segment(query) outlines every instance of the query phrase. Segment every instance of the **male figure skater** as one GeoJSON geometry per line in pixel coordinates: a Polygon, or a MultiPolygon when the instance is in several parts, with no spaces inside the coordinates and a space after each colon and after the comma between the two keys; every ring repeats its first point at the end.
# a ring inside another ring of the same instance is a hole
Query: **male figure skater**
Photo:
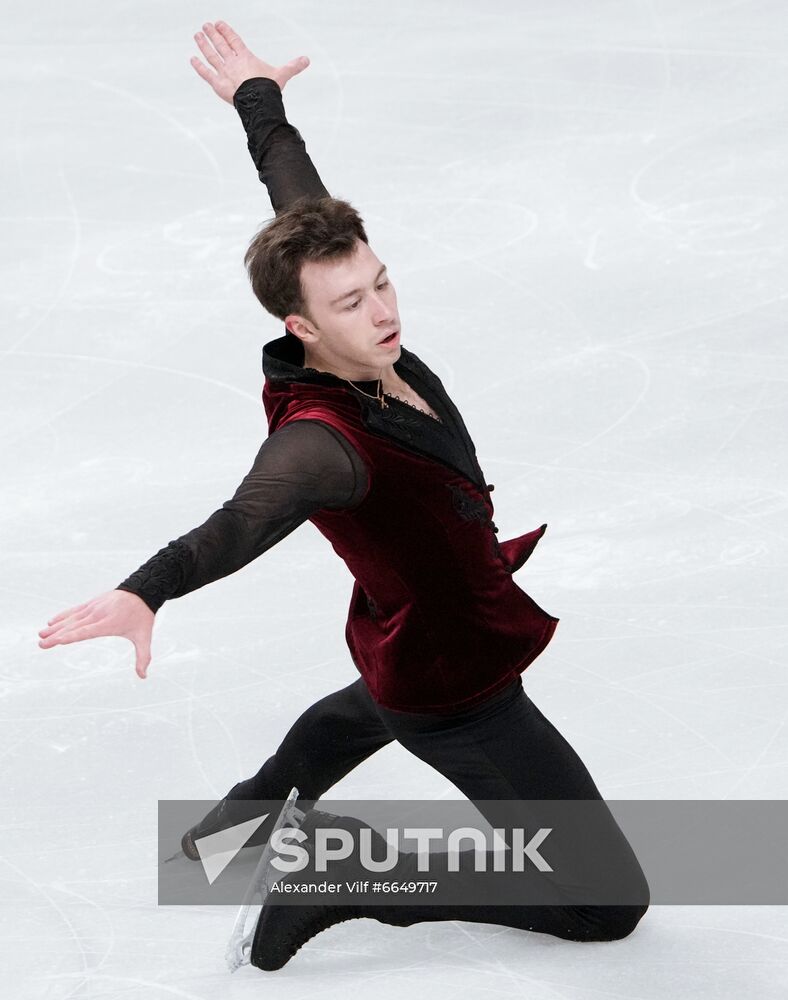
{"type": "MultiPolygon", "coordinates": [[[[162,604],[239,570],[309,518],[327,538],[355,577],[345,635],[360,678],[307,709],[256,775],[235,785],[217,807],[184,838],[184,850],[193,852],[193,840],[228,825],[226,804],[239,800],[285,799],[294,785],[311,804],[359,763],[394,739],[453,782],[471,800],[602,799],[581,758],[525,694],[520,674],[550,642],[558,620],[541,609],[513,580],[547,526],[499,543],[490,491],[461,415],[437,376],[400,342],[401,326],[395,292],[383,264],[370,248],[362,219],[348,202],[330,197],[313,166],[300,133],[286,119],[281,95],[286,82],[309,65],[303,57],[277,68],[256,57],[229,25],[220,21],[194,36],[210,68],[194,57],[191,65],[219,96],[236,107],[247,134],[249,149],[277,216],[255,236],[244,258],[253,290],[266,310],[286,323],[287,333],[264,345],[264,401],[270,432],[235,495],[198,527],[169,543],[115,589],[55,616],[40,633],[42,649],[102,635],[124,635],[135,644],[137,674],[146,677],[154,615],[162,604]]],[[[251,963],[262,969],[279,969],[312,935],[341,920],[365,915],[396,926],[443,918],[497,923],[580,941],[617,939],[630,934],[649,906],[645,879],[642,906],[379,906],[264,905],[258,924],[251,963]]],[[[643,875],[619,828],[622,866],[643,875]]]]}

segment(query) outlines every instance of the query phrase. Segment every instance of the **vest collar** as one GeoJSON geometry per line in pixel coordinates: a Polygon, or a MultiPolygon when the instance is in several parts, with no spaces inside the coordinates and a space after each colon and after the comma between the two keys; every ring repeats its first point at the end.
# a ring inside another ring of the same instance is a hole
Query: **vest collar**
{"type": "Polygon", "coordinates": [[[401,346],[399,358],[394,363],[395,372],[442,417],[442,424],[427,414],[397,400],[388,400],[389,406],[383,411],[376,399],[371,399],[363,393],[376,393],[378,380],[348,382],[335,374],[304,366],[304,347],[298,337],[288,333],[265,344],[262,353],[262,367],[270,392],[295,382],[308,385],[341,387],[360,400],[362,421],[369,431],[382,434],[415,452],[436,459],[467,478],[481,489],[486,490],[484,475],[477,462],[475,448],[460,413],[446,392],[439,378],[412,352],[401,346]],[[354,386],[360,387],[364,392],[355,391],[354,386]]]}
{"type": "MultiPolygon", "coordinates": [[[[304,367],[304,347],[300,339],[288,331],[285,335],[266,343],[263,348],[262,359],[263,373],[270,382],[286,382],[295,381],[329,385],[348,386],[347,381],[332,373],[323,371],[310,367],[304,367]]],[[[402,346],[400,358],[394,363],[395,371],[403,378],[402,369],[410,369],[409,360],[412,353],[402,346]]],[[[355,385],[361,385],[366,391],[368,386],[377,386],[377,379],[368,381],[353,380],[355,385]]]]}

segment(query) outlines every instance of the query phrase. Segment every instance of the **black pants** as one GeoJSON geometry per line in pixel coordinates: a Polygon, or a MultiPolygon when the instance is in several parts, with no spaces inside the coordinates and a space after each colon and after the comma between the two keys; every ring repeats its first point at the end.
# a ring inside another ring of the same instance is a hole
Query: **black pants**
{"type": "MultiPolygon", "coordinates": [[[[603,798],[578,754],[525,693],[520,678],[479,705],[450,715],[408,713],[384,709],[373,701],[362,679],[319,700],[298,718],[276,751],[254,777],[238,783],[227,795],[233,799],[285,799],[294,785],[309,806],[371,754],[394,740],[442,774],[471,800],[495,800],[599,799],[603,798]]],[[[507,905],[451,906],[431,905],[397,906],[398,924],[451,919],[498,924],[552,934],[570,940],[611,940],[629,935],[648,908],[648,888],[633,853],[611,815],[610,823],[621,844],[621,864],[636,870],[643,883],[643,905],[507,905]]],[[[494,826],[496,817],[486,817],[494,826]]]]}

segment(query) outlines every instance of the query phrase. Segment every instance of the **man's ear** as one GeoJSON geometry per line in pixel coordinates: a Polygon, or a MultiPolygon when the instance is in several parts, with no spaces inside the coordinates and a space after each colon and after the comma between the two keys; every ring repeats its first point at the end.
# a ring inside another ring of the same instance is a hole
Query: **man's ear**
{"type": "Polygon", "coordinates": [[[285,319],[285,324],[290,333],[296,336],[304,342],[309,343],[315,341],[316,337],[303,317],[296,314],[290,314],[285,319]]]}

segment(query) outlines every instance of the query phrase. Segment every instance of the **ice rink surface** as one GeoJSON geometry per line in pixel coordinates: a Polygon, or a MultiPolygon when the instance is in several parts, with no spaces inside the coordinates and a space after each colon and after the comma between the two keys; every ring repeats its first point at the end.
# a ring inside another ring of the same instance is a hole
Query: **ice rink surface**
{"type": "MultiPolygon", "coordinates": [[[[330,192],[355,204],[398,292],[403,342],[434,369],[463,413],[494,494],[500,538],[550,525],[516,582],[561,622],[550,646],[522,675],[528,694],[578,751],[607,799],[784,799],[788,785],[785,568],[788,546],[786,455],[786,111],[788,16],[784,3],[681,0],[335,2],[119,3],[33,1],[6,11],[3,47],[2,434],[3,445],[2,918],[3,995],[19,1000],[143,1000],[279,997],[526,997],[530,1000],[784,997],[788,991],[788,906],[654,906],[629,939],[586,945],[489,925],[449,922],[395,929],[362,919],[334,927],[307,944],[281,973],[226,972],[223,956],[235,910],[221,907],[156,907],[157,800],[218,797],[259,767],[303,708],[357,676],[342,636],[352,578],[309,522],[241,572],[167,605],[158,613],[149,679],[136,678],[130,643],[115,637],[39,650],[37,633],[54,614],[112,588],[165,543],[201,523],[235,491],[268,431],[261,402],[261,345],[285,331],[254,299],[241,261],[248,242],[273,211],[248,154],[240,119],[188,65],[202,21],[226,18],[256,53],[277,65],[306,53],[313,65],[285,86],[285,104],[330,192]]],[[[458,790],[395,744],[367,761],[330,792],[337,798],[459,798],[458,790]]]]}

